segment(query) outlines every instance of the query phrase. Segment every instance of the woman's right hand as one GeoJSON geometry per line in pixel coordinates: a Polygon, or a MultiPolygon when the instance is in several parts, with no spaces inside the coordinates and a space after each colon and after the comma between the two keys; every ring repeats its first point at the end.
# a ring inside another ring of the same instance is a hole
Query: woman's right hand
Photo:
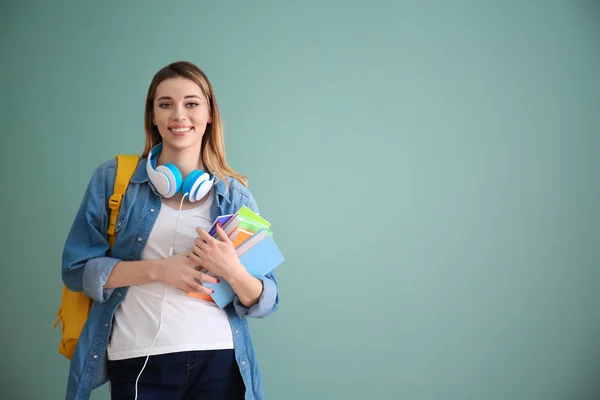
{"type": "Polygon", "coordinates": [[[187,254],[177,254],[165,259],[161,262],[157,271],[157,280],[167,285],[181,289],[187,292],[192,292],[210,294],[215,292],[211,289],[204,286],[197,281],[216,283],[220,282],[217,278],[197,270],[198,265],[189,258],[187,254]]]}

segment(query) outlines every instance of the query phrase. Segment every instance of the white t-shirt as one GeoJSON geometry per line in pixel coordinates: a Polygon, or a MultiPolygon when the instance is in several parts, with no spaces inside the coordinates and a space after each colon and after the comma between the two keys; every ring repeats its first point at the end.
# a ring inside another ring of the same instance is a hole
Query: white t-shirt
{"type": "MultiPolygon", "coordinates": [[[[160,333],[153,346],[150,355],[199,350],[230,349],[234,347],[230,323],[224,310],[220,309],[213,303],[187,296],[186,292],[173,287],[167,287],[160,333]]],[[[158,331],[160,313],[166,285],[159,281],[147,284],[130,286],[126,297],[115,313],[113,328],[107,351],[109,360],[115,360],[146,356],[158,331]]],[[[142,260],[167,258],[179,212],[179,220],[173,248],[175,254],[188,253],[198,235],[195,229],[199,226],[207,231],[211,226],[210,209],[215,197],[212,190],[208,199],[198,207],[181,211],[170,208],[163,203],[154,226],[142,255],[142,260]]]]}

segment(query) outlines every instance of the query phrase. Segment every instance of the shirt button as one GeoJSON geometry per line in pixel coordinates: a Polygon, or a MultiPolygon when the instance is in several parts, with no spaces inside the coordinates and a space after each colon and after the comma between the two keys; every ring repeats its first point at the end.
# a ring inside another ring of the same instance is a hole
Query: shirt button
{"type": "Polygon", "coordinates": [[[243,360],[242,365],[244,365],[245,367],[246,363],[245,360],[244,362],[243,360]]]}
{"type": "Polygon", "coordinates": [[[153,208],[149,210],[152,212],[155,212],[155,209],[153,208]]]}
{"type": "Polygon", "coordinates": [[[138,237],[137,239],[138,241],[142,241],[143,240],[142,237],[138,237]]]}
{"type": "Polygon", "coordinates": [[[95,354],[93,357],[95,358],[93,359],[97,359],[98,357],[99,356],[95,354]]]}
{"type": "Polygon", "coordinates": [[[106,324],[103,325],[106,327],[108,327],[109,326],[107,322],[106,324]]]}
{"type": "Polygon", "coordinates": [[[239,330],[236,330],[235,333],[238,334],[239,332],[239,330]]]}

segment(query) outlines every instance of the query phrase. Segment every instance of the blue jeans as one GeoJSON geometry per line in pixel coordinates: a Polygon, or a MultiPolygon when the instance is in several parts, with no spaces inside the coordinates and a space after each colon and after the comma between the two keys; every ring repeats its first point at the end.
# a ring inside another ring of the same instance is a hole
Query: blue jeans
{"type": "MultiPolygon", "coordinates": [[[[138,400],[243,400],[245,395],[245,387],[234,354],[234,350],[214,350],[183,352],[160,355],[150,356],[137,385],[138,400]]],[[[135,381],[144,364],[146,357],[140,357],[131,359],[108,361],[108,376],[110,383],[111,400],[133,400],[135,396],[135,381]]]]}

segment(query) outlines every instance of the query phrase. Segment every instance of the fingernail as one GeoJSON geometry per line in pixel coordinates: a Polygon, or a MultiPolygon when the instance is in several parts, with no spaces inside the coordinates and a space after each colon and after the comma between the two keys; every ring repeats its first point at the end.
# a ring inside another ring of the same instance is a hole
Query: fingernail
{"type": "Polygon", "coordinates": [[[217,224],[221,229],[222,225],[220,221],[217,221],[217,224]]]}
{"type": "Polygon", "coordinates": [[[218,277],[216,283],[219,283],[220,281],[220,280],[218,277]]]}
{"type": "Polygon", "coordinates": [[[214,293],[214,289],[211,289],[211,294],[214,293]]]}

